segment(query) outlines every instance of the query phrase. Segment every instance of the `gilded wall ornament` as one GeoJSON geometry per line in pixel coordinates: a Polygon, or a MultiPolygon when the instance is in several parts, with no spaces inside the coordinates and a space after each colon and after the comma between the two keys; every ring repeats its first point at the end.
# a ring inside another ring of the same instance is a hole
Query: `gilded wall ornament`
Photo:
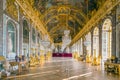
{"type": "Polygon", "coordinates": [[[8,14],[13,18],[16,20],[18,20],[18,10],[16,5],[15,4],[15,0],[7,0],[6,3],[6,9],[5,9],[7,13],[8,14]]]}

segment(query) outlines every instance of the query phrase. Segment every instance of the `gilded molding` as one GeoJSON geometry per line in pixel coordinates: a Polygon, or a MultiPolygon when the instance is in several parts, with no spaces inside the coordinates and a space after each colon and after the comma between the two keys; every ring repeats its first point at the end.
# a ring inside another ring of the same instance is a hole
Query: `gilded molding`
{"type": "Polygon", "coordinates": [[[44,34],[42,35],[48,34],[50,41],[52,42],[54,41],[50,38],[49,33],[48,33],[40,19],[41,14],[40,13],[40,12],[35,9],[32,5],[33,5],[33,0],[16,0],[16,1],[18,4],[29,18],[30,18],[37,28],[38,29],[44,34]]]}
{"type": "Polygon", "coordinates": [[[96,27],[95,24],[96,26],[96,22],[97,23],[107,15],[112,9],[120,3],[120,1],[118,0],[107,0],[103,5],[100,9],[99,7],[99,9],[96,13],[87,23],[79,33],[75,36],[70,45],[71,45],[75,42],[80,38],[83,36],[81,35],[83,35],[90,31],[91,28],[96,27]]]}
{"type": "Polygon", "coordinates": [[[14,2],[16,1],[14,0],[6,0],[6,9],[5,10],[13,19],[18,20],[18,12],[17,7],[14,2]]]}

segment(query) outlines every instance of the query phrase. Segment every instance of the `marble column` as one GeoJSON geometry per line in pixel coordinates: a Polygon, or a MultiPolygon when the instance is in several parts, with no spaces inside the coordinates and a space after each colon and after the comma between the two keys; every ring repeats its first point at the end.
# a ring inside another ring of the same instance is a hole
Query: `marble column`
{"type": "Polygon", "coordinates": [[[120,26],[119,28],[120,24],[119,22],[116,27],[116,55],[119,59],[120,57],[120,26]]]}
{"type": "Polygon", "coordinates": [[[30,33],[29,34],[31,35],[29,35],[30,47],[30,54],[33,54],[32,47],[32,28],[33,26],[31,22],[30,27],[30,33]]]}
{"type": "Polygon", "coordinates": [[[98,26],[99,30],[99,55],[102,56],[102,26],[101,22],[98,26]]]}
{"type": "Polygon", "coordinates": [[[116,56],[116,10],[112,10],[111,14],[112,12],[112,56],[116,56]]]}
{"type": "Polygon", "coordinates": [[[0,55],[3,55],[3,0],[0,0],[0,55]]]}
{"type": "Polygon", "coordinates": [[[120,57],[120,18],[119,20],[120,14],[120,5],[117,6],[116,15],[116,23],[117,21],[116,30],[116,55],[119,59],[120,57]]]}
{"type": "Polygon", "coordinates": [[[91,30],[91,56],[93,56],[93,30],[91,30]]]}
{"type": "Polygon", "coordinates": [[[19,29],[19,54],[22,54],[23,52],[23,48],[22,50],[23,46],[23,18],[22,20],[23,14],[19,13],[19,26],[20,24],[19,29]]]}
{"type": "Polygon", "coordinates": [[[19,32],[20,28],[20,13],[19,9],[21,8],[19,6],[16,2],[15,4],[17,9],[18,15],[17,13],[18,17],[18,21],[17,32],[17,38],[16,36],[17,40],[16,38],[17,44],[17,55],[21,54],[20,53],[20,47],[19,49],[20,45],[19,47],[20,43],[19,45],[20,38],[19,35],[20,37],[20,30],[19,32]]]}
{"type": "Polygon", "coordinates": [[[86,46],[84,45],[85,37],[85,35],[82,39],[84,40],[82,41],[83,47],[83,55],[86,55],[86,46]]]}

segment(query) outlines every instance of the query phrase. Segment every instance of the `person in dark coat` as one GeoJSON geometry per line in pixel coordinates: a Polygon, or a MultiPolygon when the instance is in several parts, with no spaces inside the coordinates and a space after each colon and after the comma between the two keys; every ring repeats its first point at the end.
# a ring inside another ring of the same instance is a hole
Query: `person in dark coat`
{"type": "Polygon", "coordinates": [[[22,55],[22,61],[25,61],[25,57],[26,56],[22,55]]]}
{"type": "Polygon", "coordinates": [[[115,57],[114,62],[117,63],[118,63],[118,59],[119,58],[115,57]]]}
{"type": "Polygon", "coordinates": [[[17,54],[15,57],[15,61],[18,62],[19,58],[17,54]]]}

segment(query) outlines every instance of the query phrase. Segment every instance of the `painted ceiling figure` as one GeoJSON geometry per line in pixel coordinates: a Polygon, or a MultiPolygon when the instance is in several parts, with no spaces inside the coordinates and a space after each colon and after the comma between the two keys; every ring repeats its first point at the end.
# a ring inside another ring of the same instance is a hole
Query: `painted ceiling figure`
{"type": "Polygon", "coordinates": [[[46,28],[48,32],[49,32],[51,37],[53,38],[54,42],[62,42],[62,40],[63,32],[65,28],[64,27],[67,27],[68,31],[69,29],[71,33],[70,32],[71,38],[75,38],[74,37],[83,27],[87,22],[94,14],[98,9],[99,5],[100,5],[102,0],[98,1],[99,0],[34,0],[34,6],[38,11],[39,9],[40,13],[44,16],[41,18],[41,22],[42,20],[44,24],[45,23],[46,28]],[[61,12],[59,12],[59,9],[61,9],[61,12]],[[63,27],[59,27],[60,26],[61,26],[63,27]],[[69,8],[69,12],[68,10],[69,8]]]}

